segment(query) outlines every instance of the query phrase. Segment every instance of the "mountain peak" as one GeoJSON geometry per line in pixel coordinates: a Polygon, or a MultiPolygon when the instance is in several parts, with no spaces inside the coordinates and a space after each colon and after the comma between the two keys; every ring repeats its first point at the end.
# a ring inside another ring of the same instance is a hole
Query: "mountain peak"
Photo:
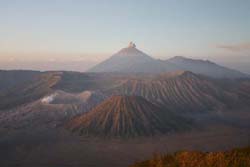
{"type": "Polygon", "coordinates": [[[106,60],[97,65],[88,71],[93,72],[121,72],[125,73],[130,72],[137,72],[135,73],[142,72],[150,72],[152,68],[151,67],[156,65],[157,61],[148,55],[136,48],[136,45],[132,42],[130,42],[128,46],[124,48],[123,48],[106,60]],[[149,66],[145,65],[149,63],[149,66]],[[149,68],[150,65],[150,69],[149,68]]]}
{"type": "Polygon", "coordinates": [[[128,48],[136,48],[136,47],[135,43],[131,42],[130,42],[128,46],[128,48]]]}
{"type": "Polygon", "coordinates": [[[195,59],[189,58],[182,56],[175,56],[171,58],[168,60],[173,62],[177,61],[181,61],[192,62],[207,63],[206,64],[208,63],[211,64],[215,64],[215,63],[208,60],[199,59],[195,59]]]}
{"type": "Polygon", "coordinates": [[[166,72],[168,73],[163,73],[158,76],[160,78],[165,78],[163,79],[167,78],[170,78],[183,77],[187,76],[191,78],[192,77],[197,77],[197,75],[190,71],[182,70],[175,70],[177,71],[166,72]]]}
{"type": "Polygon", "coordinates": [[[118,57],[120,56],[125,57],[123,56],[128,57],[126,56],[131,57],[135,57],[133,56],[137,57],[138,56],[149,57],[148,55],[144,53],[140,50],[136,48],[136,44],[132,42],[130,42],[128,46],[122,49],[112,56],[118,56],[118,57]]]}
{"type": "Polygon", "coordinates": [[[182,56],[175,56],[173,57],[169,59],[188,59],[186,57],[182,56]]]}

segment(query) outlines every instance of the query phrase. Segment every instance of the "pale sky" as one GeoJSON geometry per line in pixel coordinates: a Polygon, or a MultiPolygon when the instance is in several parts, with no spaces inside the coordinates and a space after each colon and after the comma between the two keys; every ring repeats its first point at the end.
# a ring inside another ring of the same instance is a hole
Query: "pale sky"
{"type": "Polygon", "coordinates": [[[103,60],[127,45],[131,41],[135,42],[139,48],[153,57],[165,59],[173,56],[180,55],[194,58],[209,59],[224,65],[230,66],[250,73],[250,0],[0,0],[0,69],[27,69],[50,70],[76,70],[83,71],[95,64],[103,60]]]}

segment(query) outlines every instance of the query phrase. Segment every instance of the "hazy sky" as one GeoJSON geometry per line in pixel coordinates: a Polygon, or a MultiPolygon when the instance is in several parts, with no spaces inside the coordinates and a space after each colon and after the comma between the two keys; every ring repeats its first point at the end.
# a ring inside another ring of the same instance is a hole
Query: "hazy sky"
{"type": "Polygon", "coordinates": [[[177,55],[214,60],[227,65],[231,65],[235,68],[246,70],[250,67],[250,0],[0,0],[0,68],[54,69],[61,69],[84,70],[94,64],[108,57],[112,54],[128,44],[129,41],[133,41],[137,44],[138,48],[151,55],[158,58],[166,58],[177,55]]]}

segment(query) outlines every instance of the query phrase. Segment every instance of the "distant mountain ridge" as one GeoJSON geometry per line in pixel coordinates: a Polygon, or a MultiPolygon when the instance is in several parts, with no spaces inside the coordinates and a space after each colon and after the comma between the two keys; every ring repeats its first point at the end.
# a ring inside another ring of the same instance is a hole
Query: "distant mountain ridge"
{"type": "Polygon", "coordinates": [[[190,71],[200,74],[213,77],[216,78],[240,78],[249,77],[248,75],[238,71],[225,67],[222,66],[208,60],[192,59],[181,56],[176,56],[174,57],[169,59],[164,62],[168,63],[170,62],[172,63],[179,67],[183,70],[190,71]]]}
{"type": "Polygon", "coordinates": [[[141,51],[137,49],[135,43],[130,43],[128,47],[122,49],[111,57],[90,69],[89,72],[108,72],[131,73],[158,73],[169,72],[179,70],[184,70],[191,71],[195,73],[204,75],[216,78],[240,78],[249,77],[249,75],[243,73],[226,67],[224,67],[210,61],[191,59],[180,56],[173,57],[167,60],[158,60],[153,58],[141,51]]]}

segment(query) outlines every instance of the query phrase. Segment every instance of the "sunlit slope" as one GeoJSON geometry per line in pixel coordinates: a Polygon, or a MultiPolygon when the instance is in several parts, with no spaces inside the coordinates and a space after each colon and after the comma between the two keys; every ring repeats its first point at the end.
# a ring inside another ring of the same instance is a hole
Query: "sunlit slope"
{"type": "Polygon", "coordinates": [[[87,113],[82,115],[75,118],[65,126],[72,131],[83,135],[104,136],[120,136],[124,137],[139,136],[145,136],[149,135],[162,134],[186,129],[190,127],[190,122],[183,118],[174,114],[167,110],[160,108],[141,97],[135,96],[113,96],[106,100],[92,110],[87,113]]]}

